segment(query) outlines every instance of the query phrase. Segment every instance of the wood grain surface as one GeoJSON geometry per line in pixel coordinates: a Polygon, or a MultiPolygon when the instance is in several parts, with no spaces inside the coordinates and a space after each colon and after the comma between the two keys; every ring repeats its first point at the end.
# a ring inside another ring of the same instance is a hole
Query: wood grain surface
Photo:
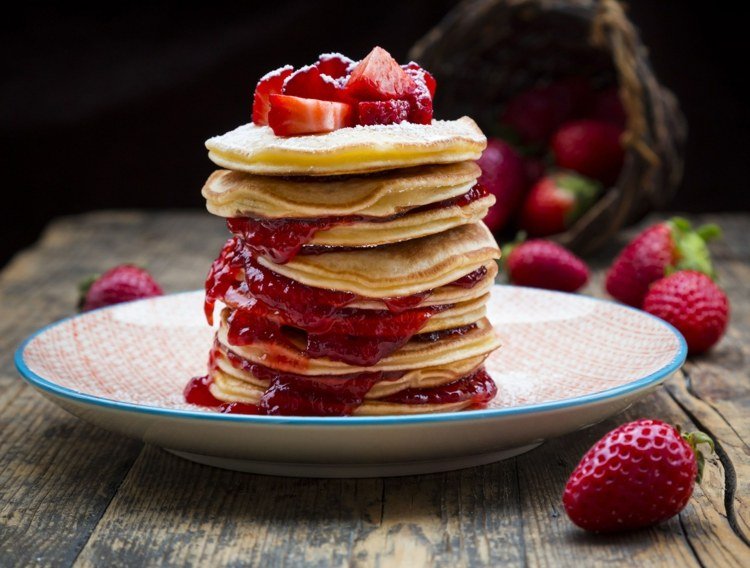
{"type": "MultiPolygon", "coordinates": [[[[34,248],[17,255],[0,276],[0,566],[132,566],[173,565],[198,566],[477,566],[506,564],[512,566],[750,566],[750,254],[750,215],[704,216],[694,222],[717,221],[725,228],[725,239],[714,246],[718,275],[732,302],[732,321],[728,336],[709,354],[693,359],[662,388],[622,414],[586,430],[553,440],[530,453],[492,465],[441,474],[386,479],[324,480],[269,477],[225,471],[190,463],[158,449],[85,424],[45,400],[22,381],[12,366],[12,354],[20,341],[35,329],[75,312],[77,282],[85,275],[128,260],[149,268],[168,292],[199,288],[209,265],[227,235],[222,221],[198,212],[101,212],[54,221],[34,248]],[[615,536],[591,536],[573,526],[564,514],[560,498],[564,483],[582,454],[605,432],[630,418],[656,417],[705,430],[717,439],[717,455],[708,462],[704,480],[683,513],[658,527],[615,536]]],[[[602,296],[603,269],[628,234],[591,260],[595,275],[585,293],[602,296]]]]}

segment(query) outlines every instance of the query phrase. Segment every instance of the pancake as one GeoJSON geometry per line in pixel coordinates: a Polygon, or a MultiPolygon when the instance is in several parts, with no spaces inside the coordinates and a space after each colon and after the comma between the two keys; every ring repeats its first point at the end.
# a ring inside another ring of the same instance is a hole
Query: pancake
{"type": "MultiPolygon", "coordinates": [[[[483,318],[486,313],[486,305],[489,300],[489,293],[485,294],[476,298],[450,306],[433,314],[427,321],[425,325],[418,333],[425,333],[450,329],[461,327],[471,324],[483,318]]],[[[222,312],[222,318],[228,315],[222,312]]],[[[237,306],[229,305],[230,309],[237,306]]]]}
{"type": "MultiPolygon", "coordinates": [[[[492,260],[482,265],[486,271],[483,277],[470,288],[452,285],[447,285],[436,288],[422,301],[421,306],[434,306],[460,303],[478,298],[486,294],[494,283],[498,270],[498,264],[492,260]]],[[[346,305],[351,308],[381,310],[388,309],[383,300],[363,298],[346,305]]],[[[241,308],[241,300],[234,303],[229,299],[224,298],[217,303],[241,308]]],[[[244,279],[241,274],[238,279],[244,279]]]]}
{"type": "Polygon", "coordinates": [[[421,238],[448,230],[462,225],[481,221],[495,201],[495,196],[489,195],[463,206],[449,206],[405,215],[386,222],[358,222],[338,225],[326,230],[316,232],[309,244],[314,245],[344,247],[356,247],[377,246],[421,238]]]}
{"type": "Polygon", "coordinates": [[[487,319],[483,318],[477,322],[476,328],[458,336],[448,337],[435,341],[422,341],[412,340],[390,355],[380,360],[377,364],[367,367],[347,364],[325,358],[309,358],[303,351],[303,346],[301,342],[294,346],[261,342],[243,346],[231,346],[227,339],[227,325],[223,317],[217,335],[217,340],[224,348],[249,361],[271,367],[280,371],[306,375],[337,375],[368,371],[398,371],[446,365],[468,358],[487,355],[499,346],[499,341],[487,319]]]}
{"type": "MultiPolygon", "coordinates": [[[[366,400],[386,397],[406,389],[415,388],[431,388],[450,383],[470,374],[484,362],[485,356],[474,357],[445,366],[437,366],[407,371],[402,377],[394,380],[385,380],[375,383],[365,396],[366,400]]],[[[222,347],[216,350],[216,369],[212,369],[210,373],[216,384],[216,390],[221,396],[214,395],[223,400],[228,401],[254,402],[270,385],[271,381],[257,377],[251,372],[233,365],[226,356],[222,347]]]]}
{"type": "MultiPolygon", "coordinates": [[[[468,288],[457,286],[446,285],[434,289],[430,295],[422,301],[422,306],[431,306],[453,304],[470,300],[477,298],[486,294],[492,286],[498,271],[498,264],[493,260],[482,265],[488,270],[485,276],[472,287],[468,288]]],[[[385,309],[386,307],[382,300],[374,299],[363,299],[349,304],[347,307],[369,309],[385,309]]]]}
{"type": "Polygon", "coordinates": [[[303,175],[307,176],[326,175],[339,175],[378,171],[430,164],[454,163],[478,159],[486,146],[486,138],[472,119],[465,117],[452,121],[434,121],[429,125],[406,123],[387,125],[361,126],[340,129],[324,134],[288,137],[277,137],[270,127],[247,124],[220,136],[213,137],[206,141],[209,157],[215,164],[228,169],[264,175],[303,175]]]}
{"type": "MultiPolygon", "coordinates": [[[[472,405],[471,401],[441,404],[405,404],[365,399],[361,405],[353,411],[352,415],[370,416],[381,415],[401,415],[459,411],[472,405]]],[[[264,389],[251,386],[218,370],[212,373],[213,383],[210,387],[211,394],[217,399],[228,403],[233,402],[239,402],[256,405],[260,402],[264,389]]]]}
{"type": "Polygon", "coordinates": [[[311,178],[272,178],[227,170],[218,170],[211,174],[202,190],[209,212],[222,217],[287,218],[313,218],[343,216],[389,217],[411,208],[441,201],[462,195],[471,188],[481,173],[480,167],[471,161],[453,164],[417,167],[363,176],[327,179],[311,178]]]}
{"type": "Polygon", "coordinates": [[[283,265],[273,263],[265,257],[259,257],[258,262],[267,268],[290,279],[315,287],[355,293],[368,298],[390,298],[407,296],[449,284],[500,256],[500,251],[490,232],[481,221],[460,226],[431,236],[378,247],[313,255],[300,255],[283,265]]]}
{"type": "MultiPolygon", "coordinates": [[[[408,404],[389,402],[378,400],[409,388],[430,388],[453,382],[471,373],[482,364],[484,357],[478,357],[459,362],[448,367],[436,367],[411,371],[399,379],[392,381],[383,381],[376,383],[366,395],[361,405],[353,411],[353,415],[384,415],[447,412],[463,409],[471,405],[471,401],[440,404],[408,404]]],[[[220,355],[217,359],[217,367],[211,371],[212,383],[210,387],[211,394],[219,400],[226,402],[239,402],[257,405],[269,384],[269,381],[260,381],[249,373],[237,369],[220,355]]]]}

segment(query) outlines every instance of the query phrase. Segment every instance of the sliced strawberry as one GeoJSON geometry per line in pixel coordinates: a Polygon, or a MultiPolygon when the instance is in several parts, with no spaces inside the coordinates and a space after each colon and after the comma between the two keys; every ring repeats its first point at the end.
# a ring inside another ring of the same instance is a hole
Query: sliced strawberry
{"type": "Polygon", "coordinates": [[[290,64],[268,73],[261,78],[256,87],[254,95],[252,115],[253,122],[257,125],[268,125],[268,115],[270,108],[270,95],[281,93],[284,81],[293,72],[293,68],[290,64]]]}
{"type": "Polygon", "coordinates": [[[425,83],[429,91],[432,98],[434,98],[436,87],[436,81],[433,75],[424,69],[415,62],[413,61],[405,65],[401,67],[416,80],[421,78],[425,83]]]}
{"type": "Polygon", "coordinates": [[[320,54],[318,61],[314,64],[321,72],[335,79],[344,77],[348,74],[350,69],[354,66],[355,62],[342,54],[335,53],[320,54]]]}
{"type": "Polygon", "coordinates": [[[276,135],[285,136],[331,132],[338,129],[354,125],[354,108],[349,104],[338,102],[318,100],[278,94],[270,95],[271,109],[268,114],[268,122],[276,135]]]}
{"type": "Polygon", "coordinates": [[[387,101],[366,101],[358,103],[358,124],[363,125],[385,125],[403,122],[408,119],[410,108],[409,101],[392,99],[387,101]]]}
{"type": "Polygon", "coordinates": [[[376,100],[403,99],[416,88],[413,78],[403,69],[399,65],[389,53],[380,47],[375,47],[352,71],[346,84],[346,90],[350,95],[359,100],[376,100]]]}
{"type": "Polygon", "coordinates": [[[420,124],[431,124],[433,116],[433,100],[425,81],[421,80],[415,81],[415,89],[408,95],[407,99],[410,103],[410,112],[408,118],[409,122],[420,124]]]}
{"type": "Polygon", "coordinates": [[[281,93],[285,95],[322,100],[344,102],[351,104],[356,102],[347,96],[342,86],[341,82],[323,73],[315,66],[306,66],[296,71],[287,77],[284,83],[281,93]]]}

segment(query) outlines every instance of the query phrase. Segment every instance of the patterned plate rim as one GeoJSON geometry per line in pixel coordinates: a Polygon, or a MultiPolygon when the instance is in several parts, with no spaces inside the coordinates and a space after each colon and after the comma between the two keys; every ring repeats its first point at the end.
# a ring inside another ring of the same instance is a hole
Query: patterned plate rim
{"type": "MultiPolygon", "coordinates": [[[[379,416],[311,417],[244,415],[154,407],[120,401],[82,393],[60,385],[39,375],[30,369],[24,359],[25,350],[34,339],[55,327],[73,319],[86,317],[91,312],[70,316],[42,327],[23,341],[14,354],[14,362],[17,370],[28,383],[39,389],[76,402],[139,414],[146,414],[176,418],[226,422],[241,422],[253,424],[306,426],[391,425],[418,424],[480,420],[524,414],[547,412],[578,407],[634,393],[656,384],[676,371],[683,365],[687,356],[687,347],[684,337],[672,325],[644,311],[603,299],[555,291],[544,290],[545,293],[557,294],[566,298],[573,297],[586,301],[601,302],[638,313],[640,317],[652,318],[678,339],[679,349],[672,361],[656,371],[646,376],[616,387],[581,396],[528,405],[459,412],[406,415],[379,416]]],[[[194,294],[199,291],[193,290],[168,295],[194,294]]],[[[104,310],[117,309],[124,303],[99,309],[104,310]]],[[[516,287],[533,292],[538,290],[532,288],[516,287]]],[[[506,287],[495,283],[494,287],[506,287]]]]}

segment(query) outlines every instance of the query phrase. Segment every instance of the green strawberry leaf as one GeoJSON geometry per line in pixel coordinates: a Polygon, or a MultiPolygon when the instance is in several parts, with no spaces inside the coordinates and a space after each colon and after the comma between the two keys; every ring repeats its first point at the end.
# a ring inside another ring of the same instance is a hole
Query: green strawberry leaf
{"type": "Polygon", "coordinates": [[[566,226],[570,226],[581,217],[597,200],[603,189],[602,185],[596,181],[576,173],[562,172],[555,176],[556,185],[572,194],[575,200],[575,204],[568,212],[565,217],[565,222],[566,226]]]}
{"type": "Polygon", "coordinates": [[[676,217],[668,221],[672,231],[672,237],[675,244],[675,263],[666,270],[666,275],[682,270],[693,270],[701,272],[715,280],[716,276],[712,263],[710,252],[707,245],[708,241],[721,236],[721,229],[715,224],[704,225],[694,230],[687,219],[676,217]]]}

